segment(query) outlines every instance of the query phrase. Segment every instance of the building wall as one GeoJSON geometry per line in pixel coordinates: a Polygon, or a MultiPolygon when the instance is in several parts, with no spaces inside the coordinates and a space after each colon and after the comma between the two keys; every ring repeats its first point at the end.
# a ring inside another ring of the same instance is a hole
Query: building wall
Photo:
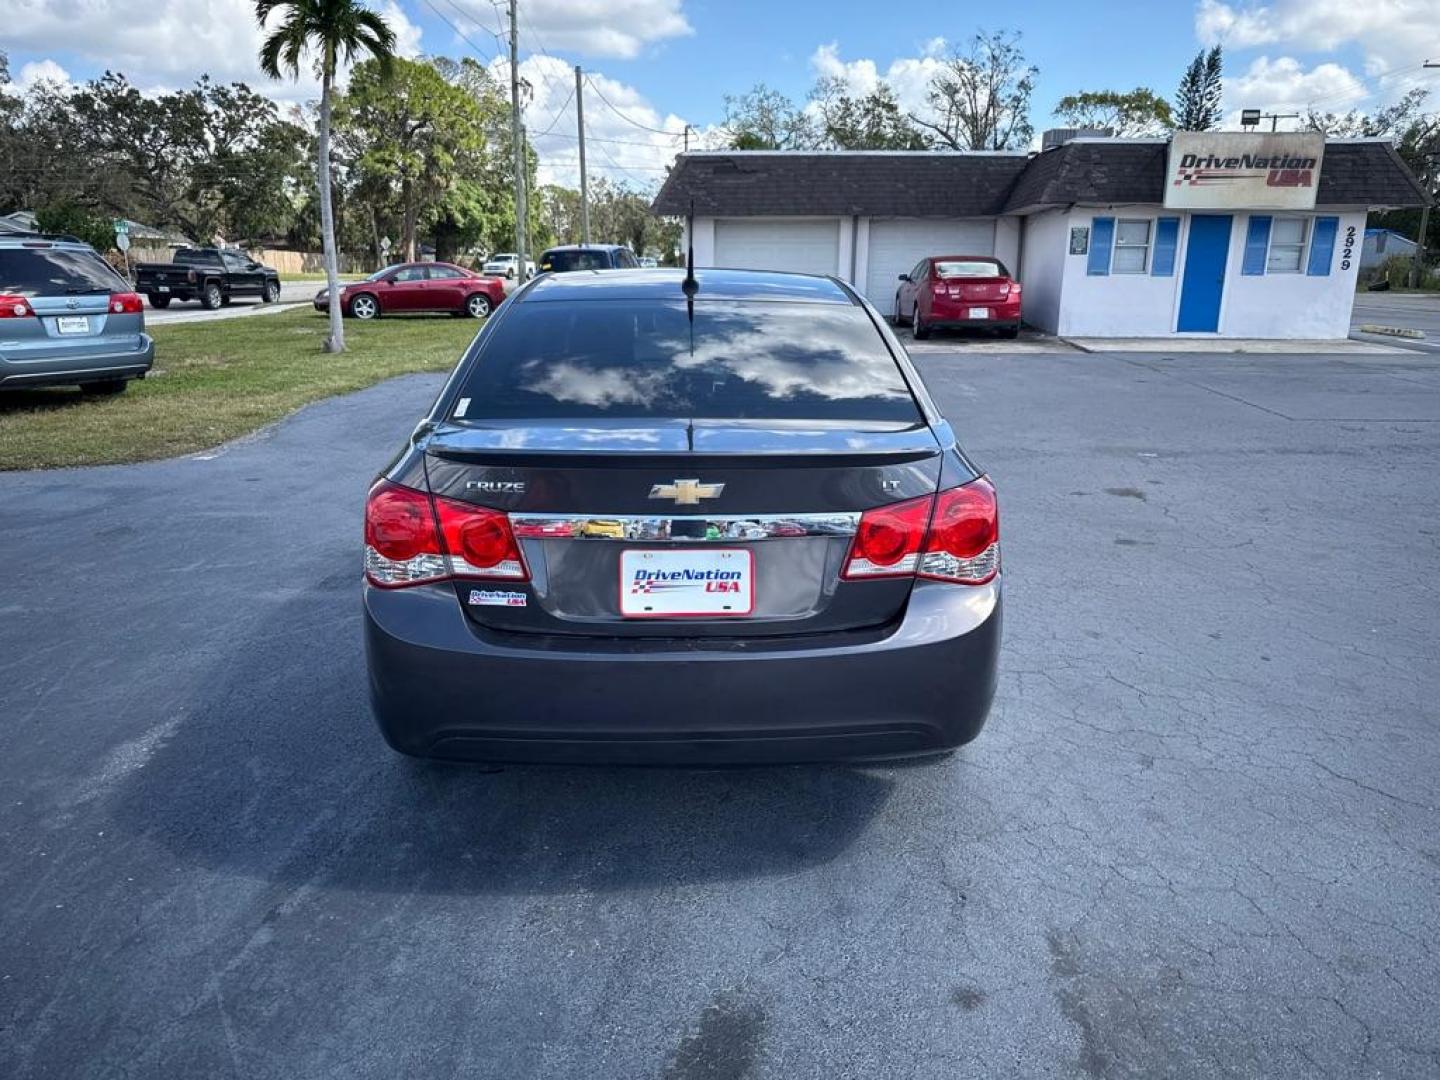
{"type": "Polygon", "coordinates": [[[1022,289],[1022,315],[1027,324],[1053,334],[1059,332],[1061,294],[1068,247],[1069,214],[1063,211],[1043,211],[1026,218],[1023,229],[1023,254],[1019,260],[1022,289]]]}
{"type": "MultiPolygon", "coordinates": [[[[1151,206],[1084,208],[1033,215],[1027,225],[1024,257],[1026,320],[1039,327],[1069,337],[1155,337],[1173,335],[1183,286],[1190,214],[1151,206]],[[1073,226],[1092,227],[1095,216],[1148,219],[1152,222],[1162,216],[1182,219],[1173,275],[1127,274],[1089,275],[1088,256],[1068,254],[1069,229],[1073,226]],[[1052,298],[1059,261],[1059,305],[1052,298]]],[[[1363,212],[1305,214],[1301,217],[1337,216],[1339,227],[1329,275],[1287,274],[1243,275],[1242,270],[1249,212],[1234,210],[1217,333],[1185,336],[1256,338],[1332,339],[1348,336],[1365,216],[1363,212]],[[1348,270],[1342,268],[1343,243],[1348,228],[1356,229],[1355,253],[1348,270]]]]}

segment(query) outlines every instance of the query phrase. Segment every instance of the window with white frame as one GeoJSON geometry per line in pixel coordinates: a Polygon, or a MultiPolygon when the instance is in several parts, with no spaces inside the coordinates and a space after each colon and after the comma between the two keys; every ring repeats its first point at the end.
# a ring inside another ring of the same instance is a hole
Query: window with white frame
{"type": "Polygon", "coordinates": [[[1130,220],[1122,219],[1117,222],[1111,269],[1113,274],[1145,274],[1148,267],[1152,223],[1148,220],[1130,220]]]}
{"type": "Polygon", "coordinates": [[[1308,219],[1299,218],[1275,217],[1272,221],[1266,267],[1266,274],[1289,273],[1301,273],[1304,265],[1304,255],[1308,232],[1308,219]]]}

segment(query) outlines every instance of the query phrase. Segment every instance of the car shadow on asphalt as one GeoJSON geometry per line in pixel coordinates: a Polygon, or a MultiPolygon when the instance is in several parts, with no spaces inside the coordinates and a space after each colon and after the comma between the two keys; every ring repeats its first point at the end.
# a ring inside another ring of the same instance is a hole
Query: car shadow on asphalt
{"type": "Polygon", "coordinates": [[[507,767],[499,772],[398,757],[384,745],[369,713],[361,643],[357,575],[334,575],[223,647],[229,656],[200,681],[195,703],[145,765],[128,776],[111,807],[116,827],[164,846],[184,865],[287,883],[382,892],[546,894],[619,891],[787,875],[834,860],[859,837],[886,804],[896,780],[871,770],[841,766],[711,770],[507,767]]]}

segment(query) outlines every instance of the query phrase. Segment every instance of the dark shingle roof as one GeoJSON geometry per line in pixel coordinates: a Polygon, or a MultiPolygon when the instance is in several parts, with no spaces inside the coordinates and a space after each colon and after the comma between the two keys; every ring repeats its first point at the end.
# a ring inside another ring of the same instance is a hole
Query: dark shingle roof
{"type": "MultiPolygon", "coordinates": [[[[1005,211],[1011,213],[1047,206],[1085,204],[1159,203],[1163,202],[1168,144],[1162,141],[1134,142],[1076,140],[1034,157],[1006,201],[1005,211]]],[[[1414,207],[1427,201],[1423,189],[1388,140],[1327,141],[1317,195],[1317,206],[1414,207]]]]}
{"type": "Polygon", "coordinates": [[[1025,168],[1029,158],[1015,153],[884,152],[725,152],[682,154],[652,205],[658,214],[686,215],[693,197],[695,214],[733,216],[840,215],[927,217],[987,216],[1001,213],[1006,195],[1025,168]]]}
{"type": "MultiPolygon", "coordinates": [[[[1159,140],[1081,140],[1035,155],[931,152],[706,152],[681,155],[653,204],[656,213],[683,216],[691,210],[702,216],[846,216],[951,217],[984,216],[1075,204],[1160,204],[1163,200],[1168,144],[1159,140]]],[[[1318,206],[1416,207],[1427,202],[1423,189],[1388,140],[1327,141],[1317,196],[1318,206]]]]}

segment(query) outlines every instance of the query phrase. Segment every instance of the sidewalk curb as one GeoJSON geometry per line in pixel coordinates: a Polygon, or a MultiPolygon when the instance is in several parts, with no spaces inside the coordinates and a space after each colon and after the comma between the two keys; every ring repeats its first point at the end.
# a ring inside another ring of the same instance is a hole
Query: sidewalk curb
{"type": "Polygon", "coordinates": [[[1376,324],[1361,324],[1357,329],[1361,332],[1365,333],[1414,339],[1422,339],[1426,337],[1425,332],[1417,329],[1394,327],[1376,324]]]}

